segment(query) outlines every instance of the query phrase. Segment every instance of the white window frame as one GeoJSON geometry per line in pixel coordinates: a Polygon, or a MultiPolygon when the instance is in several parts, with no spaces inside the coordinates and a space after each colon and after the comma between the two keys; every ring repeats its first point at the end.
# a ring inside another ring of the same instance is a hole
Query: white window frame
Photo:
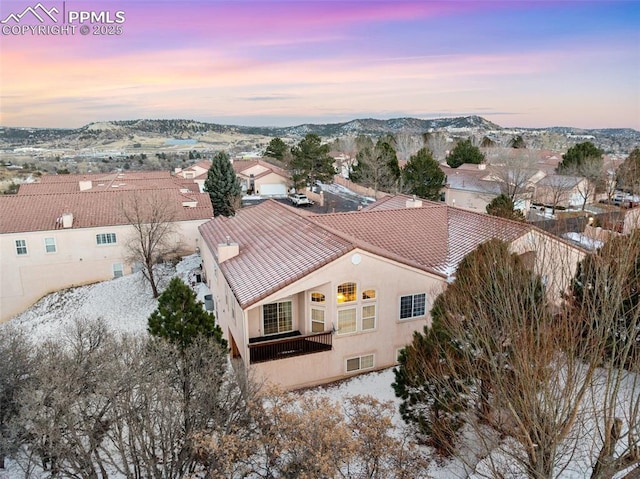
{"type": "Polygon", "coordinates": [[[310,333],[318,333],[326,331],[326,312],[325,308],[313,305],[311,308],[310,317],[311,324],[310,327],[310,333]],[[322,315],[322,321],[317,320],[319,319],[314,319],[314,311],[322,315]],[[319,331],[314,331],[314,324],[321,324],[323,328],[319,331]]]}
{"type": "Polygon", "coordinates": [[[336,331],[338,335],[344,335],[356,333],[358,328],[358,310],[355,305],[351,307],[342,308],[338,309],[336,320],[337,322],[336,331]],[[353,311],[354,316],[353,325],[353,329],[345,330],[341,330],[340,323],[340,313],[348,312],[353,311]]]}
{"type": "Polygon", "coordinates": [[[45,251],[46,254],[52,254],[57,252],[57,245],[56,241],[54,237],[47,237],[42,241],[44,241],[45,251]],[[48,240],[52,240],[52,244],[48,244],[47,242],[48,240]],[[49,248],[51,247],[53,248],[50,252],[49,248]]]}
{"type": "Polygon", "coordinates": [[[310,315],[310,333],[318,333],[326,331],[326,296],[323,292],[317,291],[312,291],[309,293],[310,315]],[[322,331],[314,331],[314,325],[318,324],[322,324],[322,331]],[[314,313],[322,314],[322,322],[314,318],[314,313]]]}
{"type": "Polygon", "coordinates": [[[117,238],[116,233],[100,233],[96,234],[96,242],[98,246],[105,246],[117,244],[117,238]]]}
{"type": "Polygon", "coordinates": [[[361,331],[372,331],[376,329],[377,325],[377,305],[374,301],[370,303],[364,303],[361,307],[361,331]],[[374,308],[374,312],[373,316],[369,316],[365,317],[365,308],[370,308],[374,308]],[[370,327],[365,328],[365,320],[369,320],[367,319],[372,319],[374,324],[370,327]]]}
{"type": "Polygon", "coordinates": [[[294,331],[293,303],[292,299],[283,300],[263,305],[261,309],[262,317],[262,327],[263,335],[266,336],[281,334],[294,331]],[[265,323],[265,306],[271,306],[276,304],[276,317],[277,331],[268,333],[266,332],[265,323]],[[280,305],[285,304],[290,304],[289,310],[291,315],[290,322],[290,329],[286,330],[280,328],[280,305]]]}
{"type": "Polygon", "coordinates": [[[124,265],[121,263],[113,263],[112,265],[113,279],[121,277],[125,276],[124,275],[124,265]]]}
{"type": "Polygon", "coordinates": [[[416,293],[404,295],[400,296],[398,307],[399,307],[399,321],[405,321],[426,316],[427,308],[427,297],[426,293],[422,292],[423,293],[416,293]],[[412,302],[411,307],[411,316],[402,317],[402,302],[403,298],[407,298],[411,297],[412,302]],[[415,301],[418,296],[424,297],[424,311],[420,314],[415,314],[415,301]]]}
{"type": "Polygon", "coordinates": [[[377,327],[377,314],[378,310],[377,305],[377,298],[378,294],[377,290],[373,289],[363,289],[361,296],[362,304],[360,309],[361,317],[360,321],[361,323],[361,329],[363,332],[368,331],[374,331],[377,327]],[[374,307],[374,312],[373,316],[365,316],[365,308],[369,308],[374,307]],[[371,327],[365,328],[365,319],[373,319],[373,324],[371,327]],[[373,297],[364,299],[364,294],[369,291],[373,291],[373,297]]]}
{"type": "Polygon", "coordinates": [[[24,256],[28,255],[28,250],[27,243],[26,239],[16,239],[14,243],[15,247],[16,255],[20,256],[24,256]]]}
{"type": "Polygon", "coordinates": [[[370,354],[359,356],[350,357],[345,359],[345,373],[352,373],[360,371],[369,370],[375,368],[375,354],[370,354]],[[349,363],[355,361],[357,360],[357,368],[349,368],[349,363]],[[363,367],[363,361],[366,361],[366,365],[363,367]],[[371,362],[370,366],[368,363],[369,359],[371,362]]]}

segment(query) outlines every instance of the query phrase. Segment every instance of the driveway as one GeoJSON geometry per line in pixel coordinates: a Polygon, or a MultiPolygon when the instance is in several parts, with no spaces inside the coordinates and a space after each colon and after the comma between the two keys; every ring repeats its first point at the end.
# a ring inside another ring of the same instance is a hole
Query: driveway
{"type": "MultiPolygon", "coordinates": [[[[320,214],[328,213],[356,211],[360,205],[366,205],[374,200],[361,196],[350,190],[339,185],[331,184],[322,184],[321,187],[324,197],[324,207],[316,204],[309,206],[301,206],[304,210],[320,214]]],[[[251,204],[257,204],[265,199],[254,199],[250,201],[243,201],[243,205],[247,206],[251,204]]],[[[291,203],[288,198],[273,198],[279,202],[291,206],[291,203]]]]}

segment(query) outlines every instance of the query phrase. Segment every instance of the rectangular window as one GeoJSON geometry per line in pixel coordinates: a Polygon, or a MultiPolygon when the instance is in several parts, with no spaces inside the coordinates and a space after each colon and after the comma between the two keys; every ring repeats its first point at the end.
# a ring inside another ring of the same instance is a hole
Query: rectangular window
{"type": "Polygon", "coordinates": [[[370,369],[374,367],[374,354],[349,359],[347,359],[346,364],[346,371],[350,372],[367,369],[370,369]]]}
{"type": "Polygon", "coordinates": [[[17,255],[26,255],[27,253],[27,249],[26,240],[15,240],[16,251],[17,255]]]}
{"type": "Polygon", "coordinates": [[[97,244],[100,245],[115,244],[116,242],[116,234],[114,233],[103,233],[101,234],[97,234],[96,237],[97,244]]]}
{"type": "Polygon", "coordinates": [[[325,313],[324,309],[311,308],[311,329],[313,333],[325,332],[325,313]]]}
{"type": "Polygon", "coordinates": [[[292,331],[293,330],[292,311],[292,302],[290,301],[268,304],[263,306],[263,327],[264,335],[269,335],[292,331]]]}
{"type": "Polygon", "coordinates": [[[46,253],[55,253],[56,251],[56,245],[55,238],[45,238],[44,240],[46,253]]]}
{"type": "Polygon", "coordinates": [[[123,266],[121,263],[117,263],[113,264],[113,278],[118,278],[122,277],[124,273],[123,266]]]}
{"type": "Polygon", "coordinates": [[[409,295],[400,297],[400,319],[408,319],[425,315],[426,299],[426,294],[424,293],[409,295]]]}
{"type": "Polygon", "coordinates": [[[338,311],[338,334],[352,333],[356,331],[356,317],[357,317],[355,307],[350,309],[344,309],[338,311]]]}
{"type": "Polygon", "coordinates": [[[376,305],[367,305],[362,307],[362,330],[368,330],[375,329],[376,325],[376,305]]]}

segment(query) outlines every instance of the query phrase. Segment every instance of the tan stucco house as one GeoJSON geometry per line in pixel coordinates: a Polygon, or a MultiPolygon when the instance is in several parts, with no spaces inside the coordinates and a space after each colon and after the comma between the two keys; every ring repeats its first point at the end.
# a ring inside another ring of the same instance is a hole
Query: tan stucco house
{"type": "Polygon", "coordinates": [[[510,242],[515,253],[522,254],[547,282],[549,290],[558,292],[567,287],[575,269],[575,263],[585,252],[528,225],[466,211],[441,204],[400,195],[387,197],[358,212],[315,215],[272,201],[239,210],[234,217],[218,217],[199,227],[203,245],[201,252],[206,279],[211,291],[216,317],[230,345],[232,355],[261,380],[277,383],[286,388],[297,388],[325,383],[367,371],[395,365],[399,351],[411,341],[412,334],[430,323],[429,312],[434,299],[454,276],[458,264],[465,255],[487,240],[497,238],[510,242]]]}
{"type": "MultiPolygon", "coordinates": [[[[242,187],[243,193],[251,193],[266,197],[279,197],[286,196],[291,183],[290,176],[288,172],[259,158],[249,160],[239,159],[232,159],[232,165],[242,187]]],[[[204,184],[207,178],[208,172],[212,161],[204,160],[184,169],[179,169],[175,171],[176,176],[188,180],[195,182],[199,187],[200,191],[204,191],[204,184]]]]}
{"type": "Polygon", "coordinates": [[[167,172],[134,172],[108,174],[44,176],[39,183],[21,185],[18,194],[0,196],[0,321],[5,321],[26,309],[45,294],[65,288],[101,281],[130,273],[133,265],[126,263],[125,244],[134,231],[125,214],[125,209],[136,201],[141,202],[151,199],[173,213],[171,217],[176,226],[175,242],[182,246],[184,252],[194,252],[199,246],[198,226],[212,218],[213,212],[209,196],[195,191],[177,181],[167,172]]]}

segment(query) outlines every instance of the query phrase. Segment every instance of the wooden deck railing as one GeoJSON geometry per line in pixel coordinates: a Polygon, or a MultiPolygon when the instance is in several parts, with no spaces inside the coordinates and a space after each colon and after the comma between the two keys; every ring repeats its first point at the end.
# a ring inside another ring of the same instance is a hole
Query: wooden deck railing
{"type": "Polygon", "coordinates": [[[262,341],[249,344],[250,358],[250,363],[256,363],[274,360],[332,350],[332,331],[327,332],[310,334],[311,335],[300,335],[289,338],[280,339],[269,341],[262,341]]]}

